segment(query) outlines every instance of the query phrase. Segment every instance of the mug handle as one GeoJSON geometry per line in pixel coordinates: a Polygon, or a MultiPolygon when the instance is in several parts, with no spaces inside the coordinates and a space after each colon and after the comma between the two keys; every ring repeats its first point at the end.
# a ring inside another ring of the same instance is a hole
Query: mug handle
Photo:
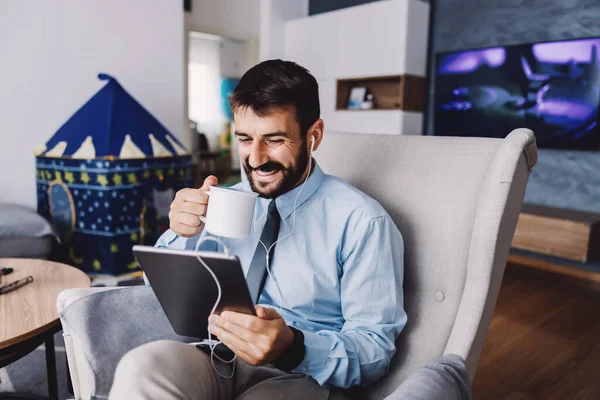
{"type": "MultiPolygon", "coordinates": [[[[198,216],[201,222],[204,222],[202,223],[206,224],[206,217],[204,216],[198,216]]],[[[210,192],[208,191],[201,191],[204,193],[208,196],[210,197],[210,192]]]]}

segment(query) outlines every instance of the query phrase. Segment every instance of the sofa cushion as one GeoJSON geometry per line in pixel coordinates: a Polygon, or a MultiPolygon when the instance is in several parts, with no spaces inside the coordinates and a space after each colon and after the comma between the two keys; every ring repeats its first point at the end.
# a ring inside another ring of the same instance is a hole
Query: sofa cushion
{"type": "Polygon", "coordinates": [[[0,257],[17,257],[44,258],[50,253],[54,238],[54,234],[50,223],[32,209],[23,206],[12,204],[0,204],[0,257]]]}
{"type": "Polygon", "coordinates": [[[0,237],[40,237],[53,235],[53,231],[49,222],[41,216],[34,210],[23,206],[12,204],[0,204],[0,237]]]}

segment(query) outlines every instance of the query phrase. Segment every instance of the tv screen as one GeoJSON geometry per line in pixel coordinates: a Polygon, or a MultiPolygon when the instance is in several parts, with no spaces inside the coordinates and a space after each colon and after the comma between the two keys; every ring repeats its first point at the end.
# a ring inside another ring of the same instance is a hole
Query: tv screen
{"type": "Polygon", "coordinates": [[[437,136],[473,136],[503,138],[515,128],[525,127],[533,130],[539,147],[582,149],[599,149],[598,113],[600,89],[600,38],[596,38],[490,48],[437,54],[436,62],[434,131],[437,136]]]}

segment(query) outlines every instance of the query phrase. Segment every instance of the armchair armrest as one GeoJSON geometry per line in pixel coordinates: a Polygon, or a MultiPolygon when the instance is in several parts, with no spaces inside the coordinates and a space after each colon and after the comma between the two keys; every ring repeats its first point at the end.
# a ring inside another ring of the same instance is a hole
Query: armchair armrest
{"type": "Polygon", "coordinates": [[[76,399],[103,399],[108,397],[116,367],[122,356],[130,350],[143,344],[157,340],[165,339],[191,343],[193,339],[180,336],[174,332],[151,288],[139,287],[70,289],[61,292],[58,298],[57,305],[63,329],[68,361],[76,399]]]}

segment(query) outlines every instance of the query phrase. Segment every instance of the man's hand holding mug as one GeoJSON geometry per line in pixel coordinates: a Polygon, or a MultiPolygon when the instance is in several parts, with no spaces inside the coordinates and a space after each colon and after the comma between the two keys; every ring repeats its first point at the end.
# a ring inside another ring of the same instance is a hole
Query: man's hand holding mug
{"type": "Polygon", "coordinates": [[[182,237],[192,237],[200,233],[204,227],[204,223],[200,220],[199,216],[206,216],[208,201],[209,198],[207,192],[209,192],[211,186],[218,186],[218,179],[211,175],[205,179],[203,186],[199,189],[186,188],[178,191],[170,207],[169,217],[170,221],[170,227],[173,232],[182,237]]]}
{"type": "Polygon", "coordinates": [[[258,193],[231,188],[217,187],[218,181],[216,177],[208,176],[201,189],[183,189],[177,192],[175,199],[171,205],[171,209],[169,214],[171,231],[182,237],[187,238],[197,235],[204,229],[213,236],[237,239],[250,235],[258,193]]]}

